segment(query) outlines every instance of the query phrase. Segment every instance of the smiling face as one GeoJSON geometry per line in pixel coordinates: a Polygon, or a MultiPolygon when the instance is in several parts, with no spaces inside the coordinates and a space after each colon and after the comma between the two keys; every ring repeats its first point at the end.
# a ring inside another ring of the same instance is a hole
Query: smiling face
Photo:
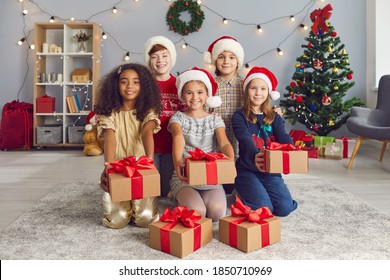
{"type": "Polygon", "coordinates": [[[172,67],[172,63],[171,56],[168,50],[166,49],[162,49],[151,54],[150,57],[150,67],[152,71],[158,80],[162,79],[166,79],[166,77],[169,77],[169,71],[170,71],[172,67]]]}
{"type": "Polygon", "coordinates": [[[186,83],[183,87],[182,91],[181,98],[190,110],[196,110],[203,109],[205,105],[208,95],[206,87],[204,83],[200,81],[191,81],[186,83]]]}
{"type": "Polygon", "coordinates": [[[248,84],[247,89],[247,93],[252,109],[257,113],[261,113],[261,105],[265,103],[269,97],[269,89],[267,83],[263,80],[259,78],[255,78],[248,84]]]}
{"type": "Polygon", "coordinates": [[[129,105],[128,109],[134,109],[135,105],[135,102],[137,98],[140,94],[140,81],[138,73],[134,70],[132,69],[128,69],[123,71],[120,75],[119,80],[119,91],[123,101],[124,106],[125,104],[129,105]]]}
{"type": "Polygon", "coordinates": [[[216,60],[216,66],[221,76],[229,79],[233,77],[235,75],[238,68],[238,61],[236,57],[232,52],[225,51],[218,55],[218,56],[216,60]]]}

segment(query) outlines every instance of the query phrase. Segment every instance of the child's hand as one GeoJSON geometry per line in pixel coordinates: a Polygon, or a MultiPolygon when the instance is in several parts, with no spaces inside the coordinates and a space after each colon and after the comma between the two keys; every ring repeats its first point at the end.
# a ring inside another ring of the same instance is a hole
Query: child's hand
{"type": "Polygon", "coordinates": [[[109,168],[111,167],[108,162],[105,162],[104,165],[105,166],[100,178],[100,189],[101,187],[103,191],[108,192],[109,192],[108,182],[107,173],[107,168],[109,168]]]}
{"type": "Polygon", "coordinates": [[[264,150],[262,149],[260,149],[260,152],[255,155],[255,164],[258,170],[264,172],[265,172],[264,165],[264,150]]]}
{"type": "Polygon", "coordinates": [[[187,184],[187,177],[185,177],[184,170],[185,165],[184,163],[181,163],[177,164],[175,169],[178,176],[178,177],[182,183],[187,184]]]}
{"type": "Polygon", "coordinates": [[[283,113],[281,107],[274,106],[273,105],[272,110],[277,113],[278,113],[282,118],[284,114],[283,113]]]}

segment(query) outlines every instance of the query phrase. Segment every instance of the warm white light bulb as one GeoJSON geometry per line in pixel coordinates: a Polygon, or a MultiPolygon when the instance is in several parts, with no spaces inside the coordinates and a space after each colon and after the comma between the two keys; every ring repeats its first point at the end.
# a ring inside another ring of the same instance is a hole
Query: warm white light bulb
{"type": "Polygon", "coordinates": [[[295,22],[295,18],[292,14],[290,17],[290,21],[293,22],[295,22]]]}
{"type": "Polygon", "coordinates": [[[28,10],[26,9],[23,10],[23,15],[27,15],[28,14],[28,10]]]}
{"type": "Polygon", "coordinates": [[[263,31],[260,25],[257,25],[257,29],[259,33],[262,33],[263,31]]]}
{"type": "Polygon", "coordinates": [[[199,6],[201,4],[201,0],[198,0],[197,3],[199,6]]]}
{"type": "Polygon", "coordinates": [[[112,13],[116,14],[117,12],[117,11],[116,7],[113,7],[112,12],[112,13]]]}
{"type": "Polygon", "coordinates": [[[284,55],[283,54],[283,51],[279,48],[277,48],[277,51],[280,56],[284,55]]]}
{"type": "Polygon", "coordinates": [[[31,44],[30,47],[30,49],[35,49],[35,45],[33,44],[31,44]]]}
{"type": "Polygon", "coordinates": [[[107,39],[107,35],[104,31],[102,34],[102,39],[105,39],[103,40],[107,39]]]}
{"type": "Polygon", "coordinates": [[[188,44],[186,43],[182,44],[181,47],[182,49],[186,49],[188,44]]]}
{"type": "Polygon", "coordinates": [[[226,24],[224,25],[228,24],[228,21],[225,17],[223,20],[223,24],[226,24]]]}

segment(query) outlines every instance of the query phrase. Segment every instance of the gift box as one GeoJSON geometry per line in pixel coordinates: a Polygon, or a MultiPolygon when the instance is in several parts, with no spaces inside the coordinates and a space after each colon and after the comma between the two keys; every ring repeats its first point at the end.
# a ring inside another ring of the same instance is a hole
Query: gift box
{"type": "Polygon", "coordinates": [[[305,147],[313,147],[314,145],[314,136],[307,136],[307,135],[303,137],[302,139],[303,143],[304,141],[305,147]]]}
{"type": "Polygon", "coordinates": [[[109,187],[109,194],[110,192],[112,202],[118,202],[151,197],[160,196],[160,174],[154,165],[154,161],[145,156],[141,156],[138,160],[133,156],[131,156],[118,161],[110,162],[111,167],[107,171],[109,187]]]}
{"type": "Polygon", "coordinates": [[[186,159],[185,171],[187,179],[188,185],[204,185],[227,184],[231,184],[235,182],[236,172],[234,160],[227,157],[221,153],[205,153],[200,149],[197,148],[193,151],[189,151],[191,157],[186,159]]]}
{"type": "Polygon", "coordinates": [[[238,197],[235,204],[231,206],[232,212],[232,216],[229,216],[219,219],[219,241],[229,245],[242,251],[247,253],[264,247],[279,242],[281,238],[281,222],[279,218],[273,216],[270,210],[266,207],[260,208],[254,211],[247,206],[242,204],[238,197]]]}
{"type": "Polygon", "coordinates": [[[46,95],[41,97],[36,98],[36,113],[53,113],[55,110],[55,97],[51,97],[51,96],[46,95]]]}
{"type": "Polygon", "coordinates": [[[266,172],[273,173],[282,173],[286,174],[293,173],[308,173],[308,155],[307,151],[300,150],[299,148],[294,146],[290,144],[281,144],[273,142],[265,149],[264,156],[264,168],[266,172]]]}
{"type": "Polygon", "coordinates": [[[336,143],[336,142],[332,143],[327,143],[325,149],[325,157],[331,159],[342,159],[343,157],[343,147],[341,142],[336,143]]]}
{"type": "Polygon", "coordinates": [[[336,138],[335,141],[336,143],[341,142],[343,147],[343,158],[349,158],[351,157],[356,144],[356,139],[350,138],[343,137],[339,138],[336,138]]]}
{"type": "Polygon", "coordinates": [[[172,209],[165,209],[164,212],[159,221],[150,224],[149,229],[149,246],[155,249],[172,255],[181,258],[183,258],[212,241],[212,220],[208,218],[203,218],[194,210],[189,210],[183,206],[179,206],[172,209]]]}
{"type": "Polygon", "coordinates": [[[319,156],[325,157],[325,147],[327,143],[332,143],[336,140],[335,139],[334,137],[320,136],[314,136],[314,146],[319,148],[319,156]]]}
{"type": "Polygon", "coordinates": [[[302,147],[301,150],[306,151],[307,151],[308,155],[308,158],[318,158],[319,148],[317,147],[302,147]]]}
{"type": "Polygon", "coordinates": [[[297,130],[291,129],[289,133],[289,134],[292,139],[294,144],[298,141],[303,139],[302,138],[306,135],[306,132],[303,130],[297,130]]]}

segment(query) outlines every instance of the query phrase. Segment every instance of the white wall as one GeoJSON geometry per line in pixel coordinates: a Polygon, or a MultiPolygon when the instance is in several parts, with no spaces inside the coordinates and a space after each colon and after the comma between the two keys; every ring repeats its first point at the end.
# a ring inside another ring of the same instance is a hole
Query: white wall
{"type": "MultiPolygon", "coordinates": [[[[30,13],[26,16],[22,17],[22,4],[14,0],[2,2],[0,12],[0,59],[2,67],[0,78],[0,107],[16,98],[28,67],[26,82],[19,96],[20,101],[32,102],[32,77],[35,64],[32,57],[32,51],[28,51],[26,43],[20,47],[15,43],[24,36],[22,31],[31,32],[28,40],[33,41],[33,30],[34,22],[47,22],[51,15],[63,18],[85,19],[94,14],[100,13],[89,20],[98,23],[113,36],[121,47],[133,53],[130,61],[143,63],[142,54],[144,42],[151,36],[162,35],[177,43],[178,61],[174,69],[174,73],[193,66],[206,67],[202,60],[202,54],[213,40],[222,35],[229,35],[237,38],[242,44],[245,50],[245,61],[251,60],[269,50],[277,47],[301,21],[310,27],[311,23],[308,14],[313,10],[322,7],[329,3],[333,6],[332,16],[330,22],[335,28],[349,55],[349,59],[354,75],[355,86],[349,91],[347,97],[355,96],[366,100],[366,0],[321,1],[316,0],[313,7],[306,13],[297,14],[295,24],[291,24],[286,18],[262,25],[264,32],[260,35],[254,27],[232,23],[225,25],[221,24],[221,18],[204,6],[205,19],[199,32],[184,37],[169,30],[165,20],[166,14],[171,3],[165,0],[140,0],[136,2],[129,0],[115,1],[77,0],[59,1],[47,0],[33,1],[49,14],[44,13],[28,0],[24,0],[23,5],[30,13]],[[182,38],[198,50],[191,48],[184,50],[180,48],[182,38]],[[115,16],[110,12],[98,13],[113,7],[117,2],[118,12],[115,16]]],[[[223,16],[244,22],[257,23],[265,22],[274,18],[296,14],[311,0],[203,0],[202,3],[223,16]]],[[[250,65],[263,65],[274,71],[279,80],[279,92],[285,93],[285,86],[290,83],[297,57],[304,53],[300,45],[306,42],[304,38],[309,32],[295,31],[285,42],[280,45],[285,54],[282,58],[272,51],[253,61],[250,65]]],[[[102,75],[123,61],[124,50],[120,49],[115,41],[110,38],[103,42],[101,71],[102,75]]],[[[337,137],[348,133],[344,126],[333,134],[337,137]]],[[[298,130],[304,126],[297,125],[298,130]]]]}

